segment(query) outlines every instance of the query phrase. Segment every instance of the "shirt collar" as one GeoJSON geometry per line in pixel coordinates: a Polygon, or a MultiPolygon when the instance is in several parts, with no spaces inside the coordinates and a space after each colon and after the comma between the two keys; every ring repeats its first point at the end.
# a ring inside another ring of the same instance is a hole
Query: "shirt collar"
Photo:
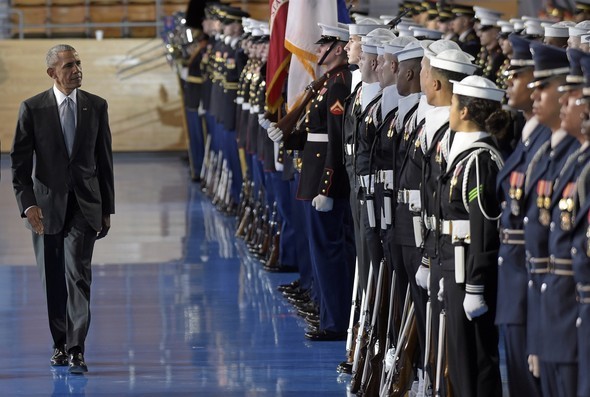
{"type": "MultiPolygon", "coordinates": [[[[56,98],[57,104],[59,106],[60,106],[67,96],[58,89],[57,88],[55,84],[54,83],[53,90],[54,94],[56,98]]],[[[69,94],[71,95],[68,95],[75,105],[77,104],[76,100],[77,94],[77,89],[75,89],[69,94]]]]}
{"type": "Polygon", "coordinates": [[[456,132],[454,135],[451,147],[449,153],[449,157],[447,163],[447,171],[451,167],[455,159],[463,152],[467,150],[473,146],[473,143],[481,139],[490,135],[489,133],[481,131],[476,132],[456,132]]]}
{"type": "Polygon", "coordinates": [[[552,149],[555,149],[563,139],[567,136],[567,132],[564,130],[560,128],[551,134],[550,143],[552,149]]]}
{"type": "Polygon", "coordinates": [[[522,130],[522,142],[526,142],[530,137],[532,133],[539,124],[539,122],[536,116],[533,116],[526,122],[522,130]]]}

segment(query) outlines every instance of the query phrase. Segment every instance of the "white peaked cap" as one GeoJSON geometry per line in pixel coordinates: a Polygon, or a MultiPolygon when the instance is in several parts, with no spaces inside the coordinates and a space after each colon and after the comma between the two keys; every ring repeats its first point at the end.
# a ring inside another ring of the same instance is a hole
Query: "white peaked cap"
{"type": "Polygon", "coordinates": [[[378,24],[349,24],[348,27],[350,36],[351,35],[355,35],[364,36],[366,35],[370,32],[378,28],[380,28],[384,25],[378,24]]]}
{"type": "Polygon", "coordinates": [[[472,57],[468,54],[460,50],[451,49],[442,52],[435,56],[430,56],[430,65],[433,67],[449,71],[461,73],[469,75],[473,73],[478,69],[477,65],[471,64],[472,57]]]}
{"type": "Polygon", "coordinates": [[[450,80],[453,84],[453,93],[455,94],[477,98],[480,98],[500,102],[503,100],[505,94],[504,90],[498,88],[493,82],[486,78],[479,76],[467,76],[459,82],[459,81],[450,80]]]}

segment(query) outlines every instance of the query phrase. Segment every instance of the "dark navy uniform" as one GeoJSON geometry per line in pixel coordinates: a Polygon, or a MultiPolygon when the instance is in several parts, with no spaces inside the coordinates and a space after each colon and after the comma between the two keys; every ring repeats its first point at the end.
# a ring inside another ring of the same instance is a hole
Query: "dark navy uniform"
{"type": "MultiPolygon", "coordinates": [[[[454,157],[448,159],[450,165],[440,176],[437,194],[439,234],[438,243],[439,254],[438,258],[444,279],[444,302],[447,318],[447,334],[449,372],[453,394],[459,396],[502,396],[502,390],[499,367],[498,333],[494,323],[497,288],[497,257],[499,242],[497,231],[497,222],[493,219],[499,214],[499,205],[494,194],[496,178],[499,169],[498,161],[501,157],[497,149],[478,149],[472,144],[462,144],[465,148],[454,157]],[[483,296],[489,311],[473,319],[467,319],[463,304],[465,297],[469,293],[483,296]],[[464,253],[463,260],[458,254],[458,249],[464,253]],[[462,262],[463,269],[457,267],[457,262],[462,262]]],[[[496,146],[488,133],[483,135],[475,144],[484,144],[491,148],[496,146]]],[[[460,144],[458,133],[454,138],[453,145],[460,144]]],[[[461,135],[472,135],[476,132],[461,135]]]]}
{"type": "Polygon", "coordinates": [[[540,395],[540,386],[529,370],[526,351],[526,326],[528,273],[525,264],[524,232],[523,227],[524,210],[523,204],[526,200],[524,189],[526,170],[536,152],[550,138],[550,130],[532,118],[528,128],[536,124],[528,138],[519,142],[514,151],[498,174],[497,185],[498,194],[502,203],[502,215],[499,222],[501,243],[498,256],[498,287],[499,291],[497,305],[496,324],[503,327],[507,360],[508,384],[512,395],[540,395]]]}
{"type": "Polygon", "coordinates": [[[351,73],[344,65],[328,72],[328,78],[323,86],[312,100],[300,130],[293,133],[285,141],[285,149],[303,150],[302,165],[297,194],[297,198],[303,201],[306,218],[306,230],[310,247],[310,254],[320,297],[320,330],[344,335],[348,325],[354,256],[349,246],[352,228],[349,203],[349,184],[342,156],[342,118],[345,98],[350,94],[351,73]],[[319,212],[310,204],[317,195],[323,195],[333,199],[333,209],[328,212],[319,212]]]}

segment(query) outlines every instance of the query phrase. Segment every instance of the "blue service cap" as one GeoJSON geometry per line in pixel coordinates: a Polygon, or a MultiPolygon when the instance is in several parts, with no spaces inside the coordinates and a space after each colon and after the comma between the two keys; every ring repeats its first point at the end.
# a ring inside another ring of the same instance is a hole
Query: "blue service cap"
{"type": "Polygon", "coordinates": [[[566,50],[570,66],[570,70],[566,78],[567,83],[560,87],[560,91],[567,91],[574,88],[584,83],[584,78],[583,73],[580,62],[583,57],[588,54],[578,49],[570,48],[566,50]]]}
{"type": "Polygon", "coordinates": [[[584,102],[588,102],[590,99],[590,54],[585,54],[587,55],[580,58],[580,63],[584,78],[584,82],[583,95],[585,97],[584,102]]]}
{"type": "Polygon", "coordinates": [[[534,78],[533,82],[529,84],[529,88],[535,88],[541,84],[546,79],[561,75],[565,76],[569,71],[569,62],[567,56],[566,50],[558,47],[537,42],[531,42],[530,47],[534,64],[534,70],[533,74],[534,78]]]}

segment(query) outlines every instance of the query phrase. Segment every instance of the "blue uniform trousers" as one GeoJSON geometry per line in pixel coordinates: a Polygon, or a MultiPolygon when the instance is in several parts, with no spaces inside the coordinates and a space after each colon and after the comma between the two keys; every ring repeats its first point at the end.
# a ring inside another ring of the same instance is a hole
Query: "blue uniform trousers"
{"type": "Polygon", "coordinates": [[[296,231],[293,226],[291,203],[291,195],[289,182],[282,180],[282,172],[269,172],[270,176],[271,184],[281,221],[281,234],[279,250],[279,264],[285,266],[298,266],[297,249],[295,242],[296,231]]]}

